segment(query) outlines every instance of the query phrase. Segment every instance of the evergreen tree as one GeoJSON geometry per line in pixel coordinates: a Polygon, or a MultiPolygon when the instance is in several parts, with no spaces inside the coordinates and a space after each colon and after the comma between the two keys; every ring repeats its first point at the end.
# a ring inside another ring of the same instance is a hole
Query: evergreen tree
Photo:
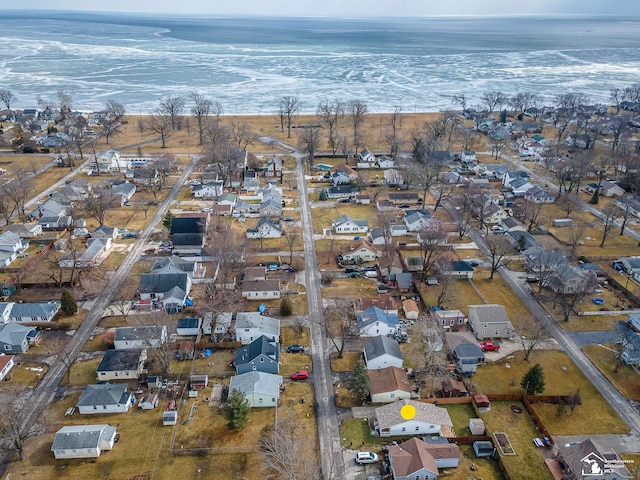
{"type": "Polygon", "coordinates": [[[229,395],[226,403],[224,407],[224,411],[225,417],[228,421],[227,426],[229,430],[241,430],[245,427],[248,420],[248,416],[251,408],[248,400],[245,395],[241,391],[234,389],[229,395]]]}
{"type": "Polygon", "coordinates": [[[324,201],[326,201],[328,198],[328,193],[326,189],[322,189],[319,196],[319,200],[324,201]]]}
{"type": "Polygon", "coordinates": [[[540,364],[536,364],[530,368],[526,374],[524,375],[520,384],[525,391],[526,395],[541,393],[544,391],[545,387],[544,373],[542,368],[540,364]]]}
{"type": "Polygon", "coordinates": [[[351,392],[358,401],[363,403],[366,402],[370,392],[370,381],[366,367],[363,360],[360,359],[356,364],[351,377],[348,383],[348,387],[351,392]]]}
{"type": "Polygon", "coordinates": [[[281,301],[280,308],[280,312],[281,316],[290,316],[293,312],[293,307],[291,302],[288,297],[283,297],[281,301]]]}
{"type": "Polygon", "coordinates": [[[162,222],[162,226],[169,232],[171,231],[171,222],[172,224],[173,215],[169,209],[164,217],[162,222]]]}
{"type": "Polygon", "coordinates": [[[70,315],[77,313],[78,309],[77,303],[75,299],[68,290],[64,289],[61,296],[61,309],[65,314],[70,315]]]}

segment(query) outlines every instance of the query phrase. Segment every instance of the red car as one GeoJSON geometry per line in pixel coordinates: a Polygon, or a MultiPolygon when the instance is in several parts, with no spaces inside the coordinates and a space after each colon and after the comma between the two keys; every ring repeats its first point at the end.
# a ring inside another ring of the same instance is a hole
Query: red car
{"type": "Polygon", "coordinates": [[[484,351],[496,351],[500,349],[500,345],[496,342],[486,341],[480,343],[480,348],[484,351]]]}
{"type": "Polygon", "coordinates": [[[291,374],[291,379],[294,380],[303,380],[308,378],[308,372],[304,370],[299,370],[301,371],[297,371],[291,374]]]}

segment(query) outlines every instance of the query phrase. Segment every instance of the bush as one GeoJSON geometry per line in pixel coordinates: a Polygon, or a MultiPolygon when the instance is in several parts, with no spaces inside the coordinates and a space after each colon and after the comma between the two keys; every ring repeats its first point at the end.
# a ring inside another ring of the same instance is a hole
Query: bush
{"type": "Polygon", "coordinates": [[[291,302],[288,297],[283,297],[281,301],[280,308],[280,312],[282,316],[290,316],[293,312],[293,307],[291,302]]]}
{"type": "Polygon", "coordinates": [[[24,146],[22,150],[23,153],[28,154],[36,153],[36,149],[30,146],[24,146]]]}

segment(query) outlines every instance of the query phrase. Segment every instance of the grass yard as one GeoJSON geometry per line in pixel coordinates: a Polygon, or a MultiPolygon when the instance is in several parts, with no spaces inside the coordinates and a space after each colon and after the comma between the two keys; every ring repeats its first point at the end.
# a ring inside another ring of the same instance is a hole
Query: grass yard
{"type": "Polygon", "coordinates": [[[453,423],[454,432],[457,437],[469,436],[471,433],[469,429],[469,420],[472,418],[478,418],[470,402],[461,404],[442,405],[448,412],[453,423]]]}
{"type": "Polygon", "coordinates": [[[347,352],[345,351],[342,358],[338,358],[338,356],[336,353],[332,353],[330,357],[330,363],[332,371],[337,372],[349,372],[353,371],[358,360],[363,360],[363,356],[362,352],[347,352]]]}
{"type": "Polygon", "coordinates": [[[101,356],[91,360],[81,361],[77,361],[72,364],[68,376],[63,379],[60,385],[71,386],[80,386],[90,384],[95,384],[97,380],[96,370],[102,358],[101,356]]]}
{"type": "Polygon", "coordinates": [[[33,185],[32,193],[31,197],[37,196],[45,190],[64,177],[71,171],[66,168],[52,167],[41,173],[32,179],[33,185]]]}
{"type": "Polygon", "coordinates": [[[490,269],[480,268],[476,268],[473,281],[476,286],[488,301],[488,302],[502,305],[505,307],[507,314],[510,319],[514,319],[525,314],[529,314],[529,311],[519,297],[513,293],[508,284],[504,281],[499,273],[495,274],[493,280],[489,279],[490,269]]]}
{"type": "Polygon", "coordinates": [[[593,315],[581,316],[572,315],[567,323],[562,319],[562,315],[557,311],[555,312],[549,307],[547,311],[551,311],[559,326],[568,331],[593,331],[614,330],[616,323],[629,317],[625,316],[593,315]]]}
{"type": "Polygon", "coordinates": [[[537,363],[543,367],[546,387],[543,393],[551,395],[570,395],[579,388],[583,404],[578,406],[572,416],[567,413],[561,417],[557,416],[555,404],[536,404],[534,408],[541,418],[545,426],[553,434],[562,435],[598,433],[624,433],[628,431],[628,427],[589,381],[564,352],[553,350],[536,350],[532,354],[529,362],[524,362],[522,352],[516,352],[515,358],[503,359],[490,364],[483,365],[472,378],[473,389],[478,393],[489,393],[501,394],[522,393],[520,382],[527,370],[537,363]]]}
{"type": "MultiPolygon", "coordinates": [[[[440,306],[449,309],[460,309],[466,316],[468,313],[468,305],[472,305],[485,304],[482,299],[467,280],[453,280],[447,292],[444,302],[440,306]]],[[[424,302],[428,306],[435,306],[437,302],[437,298],[441,291],[442,286],[427,286],[420,283],[419,290],[424,302]]]]}
{"type": "Polygon", "coordinates": [[[26,361],[16,362],[14,358],[14,366],[8,375],[4,378],[3,383],[9,386],[18,386],[30,388],[34,388],[46,373],[49,367],[45,364],[35,363],[26,361]]]}
{"type": "MultiPolygon", "coordinates": [[[[314,233],[321,234],[324,228],[331,228],[333,221],[344,215],[349,215],[355,219],[364,220],[368,220],[370,228],[375,228],[377,212],[375,205],[363,205],[341,204],[336,203],[335,208],[312,208],[311,214],[313,223],[314,233]]],[[[354,233],[353,236],[366,236],[366,234],[360,234],[354,233]]]]}
{"type": "Polygon", "coordinates": [[[525,412],[518,414],[513,413],[510,407],[515,403],[513,402],[491,402],[491,411],[479,415],[484,421],[487,428],[487,435],[496,432],[503,432],[507,434],[509,440],[515,451],[515,455],[500,456],[507,470],[512,477],[521,480],[552,480],[553,477],[544,463],[544,459],[540,452],[534,445],[532,441],[539,433],[530,417],[522,405],[515,401],[525,412]]]}
{"type": "Polygon", "coordinates": [[[330,286],[322,287],[322,296],[325,298],[345,298],[354,299],[360,297],[375,297],[379,296],[376,292],[377,280],[364,277],[358,278],[333,278],[330,286]]]}
{"type": "Polygon", "coordinates": [[[617,361],[614,357],[615,349],[611,349],[611,345],[586,345],[581,349],[598,369],[612,384],[622,395],[631,400],[640,400],[640,378],[637,372],[631,367],[625,364],[617,365],[617,361]]]}

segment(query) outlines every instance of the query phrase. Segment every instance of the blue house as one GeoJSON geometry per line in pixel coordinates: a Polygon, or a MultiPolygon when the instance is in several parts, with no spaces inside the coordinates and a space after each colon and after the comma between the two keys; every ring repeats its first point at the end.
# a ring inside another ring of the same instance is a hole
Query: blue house
{"type": "Polygon", "coordinates": [[[275,374],[279,373],[279,344],[275,341],[263,335],[251,343],[238,349],[235,362],[236,373],[241,374],[253,371],[256,371],[275,374]]]}

